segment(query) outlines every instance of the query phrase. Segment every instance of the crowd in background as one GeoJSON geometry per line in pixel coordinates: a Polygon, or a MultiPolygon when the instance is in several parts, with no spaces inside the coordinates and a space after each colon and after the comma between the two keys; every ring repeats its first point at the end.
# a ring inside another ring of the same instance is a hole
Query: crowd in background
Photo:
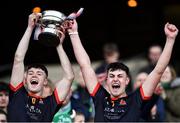
{"type": "MultiPolygon", "coordinates": [[[[180,105],[179,107],[180,101],[180,78],[178,77],[174,68],[172,65],[168,65],[161,78],[160,83],[157,87],[154,93],[152,102],[149,106],[150,110],[145,110],[142,116],[141,121],[172,122],[180,121],[180,105]]],[[[73,82],[72,87],[66,99],[63,103],[63,107],[54,115],[53,122],[93,122],[94,114],[94,106],[91,98],[88,92],[83,79],[82,74],[79,69],[78,72],[77,80],[73,82]]],[[[131,82],[128,87],[128,92],[134,91],[142,85],[148,75],[152,70],[157,62],[162,51],[161,46],[156,44],[149,47],[149,50],[147,55],[149,63],[146,67],[139,69],[138,73],[131,82]]],[[[106,68],[107,64],[112,63],[110,62],[120,61],[120,52],[117,45],[111,42],[104,45],[103,50],[104,61],[95,69],[97,75],[100,83],[106,88],[106,82],[105,84],[106,76],[106,68]]],[[[9,87],[7,82],[0,82],[0,122],[7,122],[7,107],[9,99],[8,94],[9,96],[9,87]]],[[[48,83],[44,87],[44,91],[43,96],[46,97],[52,94],[53,90],[54,90],[54,86],[50,79],[48,79],[48,83]]]]}

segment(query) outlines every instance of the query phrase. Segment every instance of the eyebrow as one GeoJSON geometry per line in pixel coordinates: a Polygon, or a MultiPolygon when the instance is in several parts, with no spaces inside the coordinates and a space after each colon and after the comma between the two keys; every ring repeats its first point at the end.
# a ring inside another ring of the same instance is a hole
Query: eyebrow
{"type": "Polygon", "coordinates": [[[37,71],[37,73],[45,73],[42,71],[37,71]]]}
{"type": "MultiPolygon", "coordinates": [[[[116,74],[119,75],[123,75],[123,73],[118,73],[120,74],[116,74]]],[[[110,72],[108,73],[111,74],[116,75],[110,72]]]]}
{"type": "MultiPolygon", "coordinates": [[[[38,70],[37,73],[46,73],[44,71],[38,70]]],[[[28,69],[28,74],[29,72],[33,72],[35,71],[29,70],[28,69]]]]}

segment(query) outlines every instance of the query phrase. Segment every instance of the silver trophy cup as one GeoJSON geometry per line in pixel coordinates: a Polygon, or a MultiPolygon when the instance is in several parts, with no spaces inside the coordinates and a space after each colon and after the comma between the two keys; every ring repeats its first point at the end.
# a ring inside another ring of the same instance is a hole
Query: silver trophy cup
{"type": "Polygon", "coordinates": [[[60,42],[60,41],[59,37],[61,36],[59,32],[56,30],[60,30],[61,26],[61,24],[65,21],[66,17],[63,13],[53,10],[47,10],[42,12],[42,16],[39,20],[39,22],[38,22],[41,29],[41,31],[39,35],[38,36],[38,41],[41,43],[45,44],[47,46],[57,46],[60,42]]]}

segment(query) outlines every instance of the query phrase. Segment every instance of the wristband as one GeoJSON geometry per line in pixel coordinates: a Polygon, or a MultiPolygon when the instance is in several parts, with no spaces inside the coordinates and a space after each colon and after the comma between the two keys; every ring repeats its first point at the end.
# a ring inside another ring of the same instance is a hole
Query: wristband
{"type": "Polygon", "coordinates": [[[69,35],[77,35],[79,33],[77,32],[70,32],[69,35]]]}

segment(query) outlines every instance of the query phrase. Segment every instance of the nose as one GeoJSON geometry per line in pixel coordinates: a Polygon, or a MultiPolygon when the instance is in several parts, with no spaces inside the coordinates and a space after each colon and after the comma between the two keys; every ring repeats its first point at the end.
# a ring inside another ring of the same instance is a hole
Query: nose
{"type": "Polygon", "coordinates": [[[116,75],[114,78],[115,83],[117,80],[118,82],[118,77],[116,75]]]}
{"type": "Polygon", "coordinates": [[[35,72],[32,76],[32,78],[36,78],[37,76],[35,72]]]}

